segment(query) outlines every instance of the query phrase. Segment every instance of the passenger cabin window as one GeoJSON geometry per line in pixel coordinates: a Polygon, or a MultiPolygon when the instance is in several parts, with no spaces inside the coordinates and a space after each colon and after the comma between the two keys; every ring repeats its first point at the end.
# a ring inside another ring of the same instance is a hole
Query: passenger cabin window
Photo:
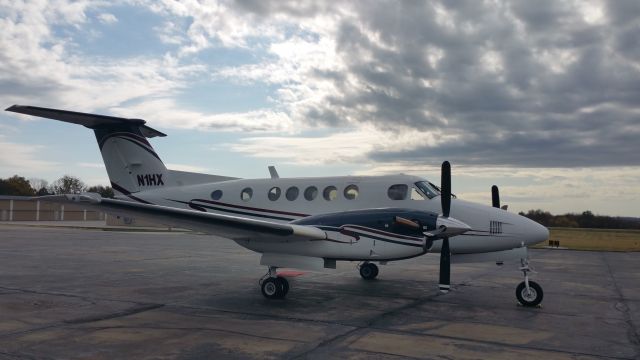
{"type": "Polygon", "coordinates": [[[212,192],[211,195],[212,200],[218,200],[222,197],[223,193],[221,190],[216,190],[212,192]]]}
{"type": "Polygon", "coordinates": [[[358,185],[352,184],[346,187],[344,191],[344,195],[346,199],[353,200],[357,198],[359,193],[359,190],[357,186],[358,185]]]}
{"type": "Polygon", "coordinates": [[[405,184],[397,184],[390,186],[388,189],[388,197],[392,200],[404,200],[407,198],[408,190],[408,186],[405,184]]]}
{"type": "Polygon", "coordinates": [[[242,190],[241,195],[241,199],[244,201],[249,201],[252,197],[253,192],[251,188],[246,188],[242,190]]]}
{"type": "Polygon", "coordinates": [[[432,184],[426,181],[419,181],[421,182],[416,182],[415,185],[420,191],[423,194],[430,199],[431,199],[439,195],[440,195],[440,193],[439,189],[432,184]]]}
{"type": "Polygon", "coordinates": [[[330,201],[332,201],[336,199],[337,197],[337,188],[334,186],[328,186],[324,189],[323,194],[323,196],[325,200],[330,201]]]}
{"type": "Polygon", "coordinates": [[[278,187],[273,187],[269,190],[268,195],[269,200],[274,201],[278,200],[281,195],[281,189],[278,187]]]}
{"type": "Polygon", "coordinates": [[[317,197],[318,191],[317,187],[313,186],[309,186],[311,187],[307,187],[304,193],[304,196],[306,200],[311,201],[315,199],[317,197]]]}
{"type": "Polygon", "coordinates": [[[293,201],[296,200],[299,194],[299,190],[297,187],[293,186],[289,188],[288,188],[286,192],[285,196],[289,201],[293,201]]]}

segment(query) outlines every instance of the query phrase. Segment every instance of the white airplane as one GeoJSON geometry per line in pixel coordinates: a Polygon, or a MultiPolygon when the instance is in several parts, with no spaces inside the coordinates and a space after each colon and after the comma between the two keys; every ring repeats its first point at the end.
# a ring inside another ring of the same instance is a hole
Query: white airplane
{"type": "Polygon", "coordinates": [[[500,265],[506,260],[519,260],[525,280],[517,286],[516,297],[523,306],[537,306],[543,299],[543,289],[529,277],[527,246],[548,240],[548,230],[536,222],[501,209],[497,187],[492,187],[493,207],[464,201],[451,194],[450,164],[446,161],[442,164],[441,189],[422,177],[405,175],[296,178],[280,178],[274,167],[269,167],[271,177],[263,179],[246,179],[168,170],[147,139],[166,135],[145,125],[146,121],[28,106],[13,105],[8,111],[79,124],[94,130],[116,199],[101,198],[97,193],[46,197],[49,201],[78,202],[116,215],[145,218],[171,226],[186,228],[229,239],[246,248],[261,253],[261,264],[269,268],[260,282],[262,294],[269,299],[283,298],[289,290],[289,282],[277,273],[278,268],[317,270],[336,267],[336,261],[358,261],[361,277],[368,280],[376,278],[379,270],[375,263],[383,264],[433,253],[440,253],[439,289],[444,293],[450,290],[450,262],[473,262],[492,261],[500,265]]]}

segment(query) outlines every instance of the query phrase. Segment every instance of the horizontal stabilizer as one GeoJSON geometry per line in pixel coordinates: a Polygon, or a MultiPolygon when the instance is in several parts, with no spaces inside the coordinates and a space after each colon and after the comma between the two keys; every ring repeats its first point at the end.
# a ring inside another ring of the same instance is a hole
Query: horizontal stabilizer
{"type": "Polygon", "coordinates": [[[131,119],[109,116],[85,113],[54,109],[31,106],[19,105],[13,105],[5,110],[9,111],[34,116],[52,119],[84,126],[91,129],[97,129],[114,125],[120,125],[125,124],[134,125],[138,125],[141,132],[145,137],[150,138],[158,136],[163,137],[167,135],[145,125],[146,121],[141,119],[131,119]]]}

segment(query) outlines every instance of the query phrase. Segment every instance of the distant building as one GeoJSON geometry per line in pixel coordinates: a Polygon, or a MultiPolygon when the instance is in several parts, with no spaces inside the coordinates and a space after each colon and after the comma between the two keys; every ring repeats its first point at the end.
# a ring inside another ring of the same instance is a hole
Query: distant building
{"type": "Polygon", "coordinates": [[[28,200],[30,197],[14,196],[0,196],[0,221],[88,221],[105,220],[105,213],[93,210],[88,210],[79,205],[51,203],[49,202],[28,200]]]}
{"type": "Polygon", "coordinates": [[[112,216],[100,211],[85,209],[81,205],[69,204],[63,204],[40,201],[29,200],[29,197],[0,195],[0,221],[105,221],[106,225],[113,226],[157,227],[163,228],[167,228],[167,226],[143,220],[126,217],[112,216]]]}

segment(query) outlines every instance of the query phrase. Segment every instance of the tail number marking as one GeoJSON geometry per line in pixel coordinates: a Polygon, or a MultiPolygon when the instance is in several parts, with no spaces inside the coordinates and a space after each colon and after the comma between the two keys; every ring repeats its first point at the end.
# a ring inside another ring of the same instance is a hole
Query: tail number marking
{"type": "Polygon", "coordinates": [[[162,177],[163,174],[143,174],[145,175],[140,174],[142,175],[137,175],[137,178],[138,186],[159,186],[164,185],[164,183],[162,177]]]}

